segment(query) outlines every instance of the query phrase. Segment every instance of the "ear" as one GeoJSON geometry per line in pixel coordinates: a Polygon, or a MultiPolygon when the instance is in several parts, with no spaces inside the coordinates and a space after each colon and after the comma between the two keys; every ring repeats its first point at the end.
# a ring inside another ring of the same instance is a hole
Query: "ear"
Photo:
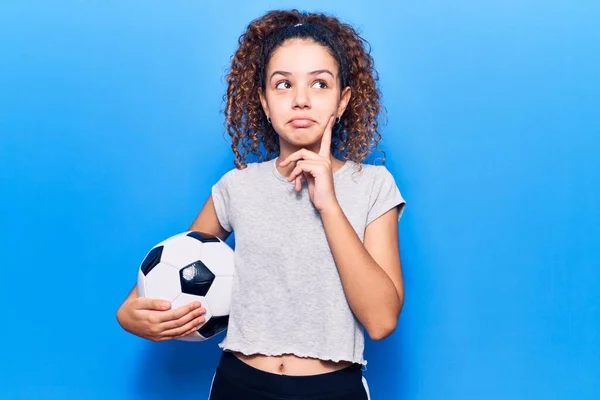
{"type": "Polygon", "coordinates": [[[337,117],[341,117],[344,113],[351,98],[352,92],[350,87],[348,85],[342,92],[342,93],[338,107],[338,112],[336,116],[337,117]]]}
{"type": "Polygon", "coordinates": [[[262,89],[263,88],[259,88],[258,91],[260,101],[264,112],[267,117],[268,119],[269,117],[269,115],[268,104],[266,100],[266,98],[262,89]]]}

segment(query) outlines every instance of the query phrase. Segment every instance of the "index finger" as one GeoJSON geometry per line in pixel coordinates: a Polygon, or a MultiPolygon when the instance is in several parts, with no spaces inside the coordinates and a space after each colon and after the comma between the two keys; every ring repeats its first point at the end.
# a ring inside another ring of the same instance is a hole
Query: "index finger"
{"type": "Polygon", "coordinates": [[[148,298],[144,297],[138,297],[136,300],[138,309],[155,310],[157,311],[162,310],[168,310],[171,306],[171,302],[159,299],[148,298]]]}
{"type": "Polygon", "coordinates": [[[159,318],[160,322],[166,322],[178,319],[202,306],[199,302],[195,301],[167,311],[162,312],[159,318]]]}
{"type": "Polygon", "coordinates": [[[323,134],[320,148],[319,153],[320,156],[328,158],[330,155],[330,149],[332,132],[333,124],[334,126],[335,117],[331,116],[325,129],[323,134]]]}

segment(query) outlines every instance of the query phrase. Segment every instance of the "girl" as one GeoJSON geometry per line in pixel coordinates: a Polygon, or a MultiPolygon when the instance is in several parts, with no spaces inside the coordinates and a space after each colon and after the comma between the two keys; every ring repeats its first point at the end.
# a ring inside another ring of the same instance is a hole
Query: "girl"
{"type": "MultiPolygon", "coordinates": [[[[235,268],[228,332],[219,346],[224,349],[211,386],[210,399],[332,399],[364,400],[369,398],[367,383],[362,375],[365,330],[373,340],[380,340],[394,332],[404,299],[398,240],[398,225],[405,203],[391,174],[384,166],[362,164],[373,145],[378,146],[377,120],[380,106],[373,61],[355,30],[332,16],[294,11],[273,11],[251,22],[239,43],[228,76],[226,127],[231,136],[236,168],[226,172],[212,188],[212,192],[189,229],[211,233],[225,240],[234,230],[236,235],[235,268]],[[258,162],[247,163],[247,154],[259,155],[258,162]]],[[[174,309],[158,300],[138,298],[135,287],[116,314],[122,327],[133,334],[156,341],[179,338],[191,333],[204,321],[202,305],[196,303],[174,309]]]]}

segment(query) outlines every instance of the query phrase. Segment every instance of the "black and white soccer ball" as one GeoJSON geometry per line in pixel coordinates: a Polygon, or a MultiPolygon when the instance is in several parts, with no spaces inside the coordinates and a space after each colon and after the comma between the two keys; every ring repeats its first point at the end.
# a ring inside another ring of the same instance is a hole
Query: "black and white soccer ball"
{"type": "Polygon", "coordinates": [[[170,301],[173,309],[198,300],[206,310],[205,321],[197,331],[180,339],[186,341],[204,341],[226,330],[228,324],[231,299],[231,291],[234,272],[234,252],[225,242],[213,235],[195,231],[188,231],[171,237],[155,245],[146,255],[139,268],[137,286],[139,296],[170,301]]]}

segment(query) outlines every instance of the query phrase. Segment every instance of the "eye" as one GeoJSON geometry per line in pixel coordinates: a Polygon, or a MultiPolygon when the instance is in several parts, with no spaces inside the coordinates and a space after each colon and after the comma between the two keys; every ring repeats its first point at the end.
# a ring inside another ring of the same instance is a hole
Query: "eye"
{"type": "Polygon", "coordinates": [[[288,81],[283,80],[276,83],[275,87],[277,88],[275,89],[288,89],[292,86],[291,85],[288,81]]]}
{"type": "Polygon", "coordinates": [[[314,88],[316,84],[318,89],[326,89],[328,86],[326,82],[322,80],[318,80],[320,81],[316,81],[313,85],[314,88]]]}

